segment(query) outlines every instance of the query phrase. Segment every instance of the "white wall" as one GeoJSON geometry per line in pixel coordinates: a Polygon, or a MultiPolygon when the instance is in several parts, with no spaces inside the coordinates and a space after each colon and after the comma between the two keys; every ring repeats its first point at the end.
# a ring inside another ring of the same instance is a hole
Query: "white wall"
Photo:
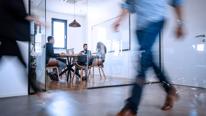
{"type": "MultiPolygon", "coordinates": [[[[46,23],[47,27],[46,35],[48,36],[52,35],[52,18],[62,19],[67,20],[67,27],[68,25],[67,32],[67,46],[68,50],[70,48],[74,48],[75,53],[76,53],[82,50],[83,49],[82,46],[86,41],[87,39],[86,32],[87,28],[86,17],[84,16],[76,16],[76,20],[81,24],[81,27],[77,28],[75,28],[69,27],[69,23],[70,23],[74,20],[74,16],[72,15],[60,13],[58,13],[47,11],[47,19],[46,23]]],[[[66,51],[59,50],[55,50],[55,52],[64,52],[66,51]]]]}
{"type": "Polygon", "coordinates": [[[170,8],[168,23],[167,21],[167,25],[168,24],[165,31],[164,30],[163,43],[163,62],[168,74],[174,83],[184,85],[194,86],[201,87],[206,87],[206,81],[205,77],[206,73],[206,50],[204,47],[204,51],[198,51],[194,48],[197,44],[201,44],[206,45],[204,42],[201,42],[203,38],[195,38],[196,35],[202,34],[206,34],[206,13],[204,12],[206,9],[205,5],[206,1],[204,0],[185,0],[184,9],[184,15],[186,34],[184,38],[184,40],[176,40],[174,35],[175,23],[174,18],[174,14],[170,8]]]}
{"type": "MultiPolygon", "coordinates": [[[[19,60],[15,57],[3,57],[1,61],[0,68],[0,98],[3,97],[10,97],[15,96],[28,95],[28,84],[27,77],[26,73],[24,69],[19,62],[19,60]]],[[[25,60],[27,63],[28,65],[28,43],[18,42],[19,45],[25,60]]],[[[28,8],[28,0],[24,0],[26,8],[28,8]]]]}

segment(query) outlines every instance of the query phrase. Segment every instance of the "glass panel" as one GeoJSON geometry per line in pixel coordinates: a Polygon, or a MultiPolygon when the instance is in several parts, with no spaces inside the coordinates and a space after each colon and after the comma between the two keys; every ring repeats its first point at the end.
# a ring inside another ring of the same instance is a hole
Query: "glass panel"
{"type": "Polygon", "coordinates": [[[46,0],[39,0],[38,2],[31,0],[31,9],[30,7],[31,14],[37,16],[42,23],[43,25],[40,27],[33,24],[31,26],[31,30],[33,30],[33,32],[31,32],[32,38],[31,44],[30,46],[31,52],[30,52],[31,57],[30,62],[32,64],[36,64],[36,69],[35,67],[36,73],[36,79],[39,83],[43,89],[46,89],[45,82],[45,54],[46,56],[45,50],[45,46],[44,48],[46,41],[46,29],[44,24],[47,24],[45,23],[46,17],[46,9],[45,4],[46,6],[46,0]]]}
{"type": "MultiPolygon", "coordinates": [[[[106,81],[100,80],[99,81],[99,77],[101,80],[101,72],[99,72],[98,68],[95,68],[95,73],[94,71],[95,79],[95,84],[88,84],[88,88],[98,87],[111,86],[115,86],[127,84],[131,84],[133,81],[133,77],[130,72],[132,72],[134,65],[132,64],[136,64],[131,60],[139,57],[134,57],[137,56],[133,54],[137,53],[137,51],[131,49],[131,41],[135,42],[136,38],[136,36],[131,37],[130,32],[130,17],[127,17],[123,22],[119,30],[119,32],[115,32],[113,29],[112,25],[115,21],[118,18],[114,18],[106,19],[101,22],[97,24],[93,24],[92,29],[92,36],[91,40],[89,37],[89,41],[91,44],[93,53],[94,52],[98,52],[97,49],[97,43],[101,42],[106,45],[107,51],[103,69],[106,76],[106,81]]],[[[91,18],[94,17],[92,14],[88,14],[91,18]]],[[[96,8],[96,11],[98,11],[98,8],[96,8]]],[[[131,32],[135,32],[134,30],[131,32]]]]}
{"type": "Polygon", "coordinates": [[[185,40],[177,40],[173,33],[174,29],[175,21],[174,17],[175,17],[172,11],[173,9],[170,10],[169,15],[170,16],[168,22],[167,20],[168,28],[168,29],[164,31],[163,42],[163,61],[164,65],[168,72],[173,83],[183,85],[199,87],[203,87],[206,88],[206,81],[205,77],[206,73],[206,48],[205,50],[206,43],[206,39],[205,35],[206,25],[205,21],[206,13],[202,12],[202,9],[205,9],[205,6],[201,3],[203,2],[196,2],[192,0],[187,0],[189,1],[185,1],[184,10],[185,17],[184,18],[184,25],[186,33],[186,34],[183,39],[185,40]],[[189,8],[192,4],[194,9],[189,8]],[[197,12],[199,13],[194,13],[197,12]]]}
{"type": "MultiPolygon", "coordinates": [[[[96,2],[94,3],[89,1],[88,5],[88,21],[89,25],[88,30],[89,30],[91,26],[91,33],[90,30],[88,34],[89,36],[88,41],[92,51],[96,53],[96,46],[99,41],[105,44],[107,48],[107,52],[106,57],[104,64],[104,71],[107,78],[106,81],[97,80],[101,77],[97,68],[95,71],[95,84],[88,84],[89,88],[94,87],[99,87],[125,85],[133,83],[133,78],[134,80],[137,73],[140,53],[138,50],[139,48],[139,44],[137,40],[136,33],[136,15],[131,15],[124,20],[122,22],[119,29],[119,32],[115,32],[113,28],[113,24],[116,20],[119,12],[119,5],[118,1],[110,1],[108,5],[108,3],[96,2]]],[[[160,41],[158,36],[156,41],[153,47],[155,61],[159,66],[159,45],[160,41]]],[[[155,76],[152,70],[149,70],[149,73],[147,73],[147,82],[156,82],[155,76]]]]}

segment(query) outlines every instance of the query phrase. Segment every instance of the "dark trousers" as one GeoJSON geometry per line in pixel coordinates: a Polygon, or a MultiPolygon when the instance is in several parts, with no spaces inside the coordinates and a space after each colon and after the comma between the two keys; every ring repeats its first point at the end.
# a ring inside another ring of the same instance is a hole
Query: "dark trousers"
{"type": "Polygon", "coordinates": [[[136,81],[131,91],[131,98],[130,96],[127,100],[127,104],[126,105],[132,109],[135,113],[138,109],[138,107],[140,103],[141,98],[145,80],[146,72],[150,67],[153,68],[154,71],[157,77],[160,81],[164,90],[168,93],[171,87],[171,85],[169,81],[162,71],[161,70],[159,66],[155,63],[153,59],[152,48],[158,35],[162,29],[164,24],[164,23],[163,19],[162,21],[150,23],[147,27],[141,30],[137,30],[136,32],[138,40],[138,42],[140,46],[139,53],[140,51],[140,56],[138,73],[136,77],[136,81]]]}

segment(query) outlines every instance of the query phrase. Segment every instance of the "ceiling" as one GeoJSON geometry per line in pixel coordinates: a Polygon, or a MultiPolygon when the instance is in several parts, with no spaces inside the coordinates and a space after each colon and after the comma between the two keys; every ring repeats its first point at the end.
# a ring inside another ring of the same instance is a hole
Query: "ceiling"
{"type": "MultiPolygon", "coordinates": [[[[83,16],[87,15],[87,5],[88,0],[75,0],[75,11],[74,8],[74,0],[47,0],[46,3],[46,7],[47,11],[59,13],[70,14],[74,15],[72,14],[74,14],[74,10],[76,15],[83,15],[83,16]]],[[[45,0],[31,0],[31,3],[33,8],[44,9],[45,7],[45,0]]]]}
{"type": "MultiPolygon", "coordinates": [[[[113,2],[118,1],[123,1],[121,0],[90,0],[75,0],[75,8],[76,6],[75,13],[77,15],[86,16],[88,12],[88,4],[89,6],[90,7],[96,8],[103,7],[111,3],[113,6],[113,2]]],[[[73,15],[74,13],[74,0],[46,0],[46,7],[47,11],[54,12],[58,13],[69,14],[73,15]]],[[[37,9],[44,9],[45,7],[45,0],[31,0],[32,6],[37,9]]]]}

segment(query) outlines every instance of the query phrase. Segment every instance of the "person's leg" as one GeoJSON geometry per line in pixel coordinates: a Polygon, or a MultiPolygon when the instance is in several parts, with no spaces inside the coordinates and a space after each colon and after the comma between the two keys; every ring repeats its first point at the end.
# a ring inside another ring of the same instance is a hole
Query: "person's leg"
{"type": "Polygon", "coordinates": [[[160,68],[157,64],[153,62],[152,66],[154,71],[162,86],[166,92],[167,93],[169,93],[169,89],[170,91],[172,87],[172,85],[169,80],[160,68]]]}
{"type": "Polygon", "coordinates": [[[1,58],[4,56],[10,56],[14,57],[16,56],[20,62],[23,67],[21,68],[24,68],[24,72],[26,79],[24,79],[26,84],[28,82],[30,86],[34,91],[36,93],[37,93],[41,92],[41,88],[39,86],[36,82],[36,79],[32,77],[35,76],[29,72],[31,71],[30,69],[28,74],[28,72],[26,68],[27,68],[27,65],[23,58],[22,54],[16,41],[12,41],[9,39],[5,39],[4,37],[3,42],[4,40],[4,45],[3,43],[0,47],[0,64],[1,62],[1,58]]]}
{"type": "Polygon", "coordinates": [[[168,110],[172,109],[173,105],[174,105],[174,101],[178,98],[178,96],[176,92],[176,88],[173,86],[169,80],[161,70],[160,67],[159,67],[154,63],[153,62],[153,66],[154,72],[155,72],[158,79],[159,79],[162,86],[167,94],[164,105],[163,105],[161,109],[164,110],[168,110]]]}
{"type": "Polygon", "coordinates": [[[136,82],[133,87],[131,93],[131,95],[127,101],[126,105],[125,106],[122,110],[124,112],[125,109],[130,109],[132,113],[136,113],[138,109],[138,105],[139,106],[142,94],[142,92],[145,80],[145,74],[148,69],[148,68],[152,66],[153,59],[152,55],[152,51],[151,50],[154,43],[158,34],[161,29],[160,22],[155,22],[157,23],[151,23],[148,27],[143,30],[137,31],[138,43],[139,41],[140,49],[140,53],[139,66],[140,66],[138,70],[138,74],[136,77],[136,82]]]}
{"type": "Polygon", "coordinates": [[[24,74],[28,75],[29,80],[29,84],[30,86],[34,91],[34,93],[38,93],[37,94],[41,92],[42,92],[42,90],[40,86],[40,83],[39,85],[36,79],[36,74],[35,69],[31,69],[33,68],[29,69],[29,74],[27,73],[24,74]]]}
{"type": "Polygon", "coordinates": [[[67,62],[67,60],[66,59],[58,58],[57,59],[57,60],[62,62],[66,64],[67,62]]]}
{"type": "Polygon", "coordinates": [[[58,64],[60,72],[65,68],[66,68],[67,64],[66,66],[66,63],[59,60],[57,60],[58,62],[58,64]]]}

